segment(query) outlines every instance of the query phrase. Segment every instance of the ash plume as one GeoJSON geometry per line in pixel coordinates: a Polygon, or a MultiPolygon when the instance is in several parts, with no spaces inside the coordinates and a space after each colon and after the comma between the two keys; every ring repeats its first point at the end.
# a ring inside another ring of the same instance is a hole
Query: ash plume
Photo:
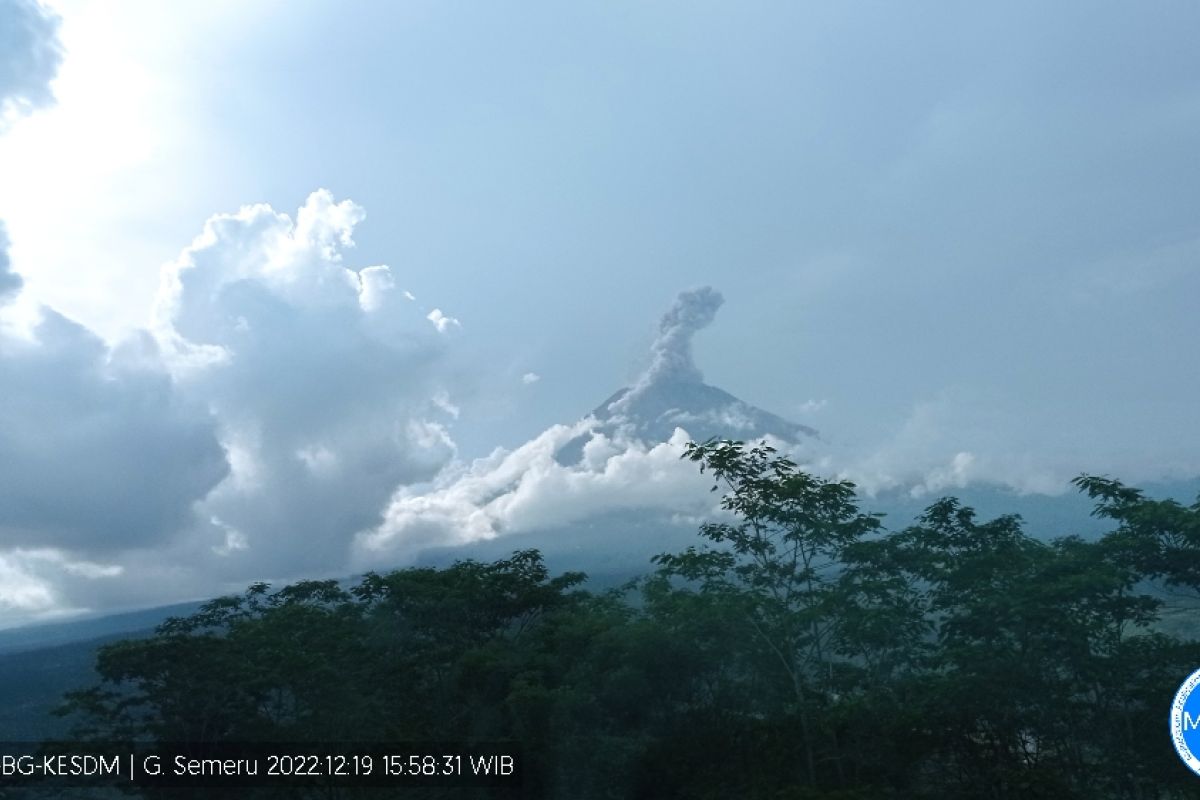
{"type": "Polygon", "coordinates": [[[633,385],[609,401],[601,414],[619,416],[626,414],[644,396],[651,392],[653,387],[703,385],[703,375],[695,365],[692,352],[692,340],[696,332],[711,324],[724,299],[721,293],[711,287],[706,286],[697,289],[681,292],[671,307],[660,320],[658,334],[651,347],[651,362],[633,385]]]}
{"type": "Polygon", "coordinates": [[[693,290],[681,292],[672,306],[663,316],[659,324],[659,333],[651,347],[651,363],[634,387],[634,391],[645,385],[661,382],[678,382],[701,383],[704,377],[694,363],[692,351],[692,340],[696,332],[711,324],[724,299],[720,292],[706,286],[693,290]]]}

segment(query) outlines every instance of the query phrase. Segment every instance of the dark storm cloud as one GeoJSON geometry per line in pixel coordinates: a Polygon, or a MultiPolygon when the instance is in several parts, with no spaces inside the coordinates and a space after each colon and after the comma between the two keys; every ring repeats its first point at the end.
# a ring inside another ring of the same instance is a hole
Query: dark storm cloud
{"type": "Polygon", "coordinates": [[[48,308],[31,341],[14,337],[0,338],[0,526],[0,547],[56,547],[84,553],[109,553],[167,538],[188,518],[192,503],[206,495],[229,470],[207,411],[182,401],[165,372],[154,368],[154,345],[145,335],[113,351],[88,330],[48,308]]]}

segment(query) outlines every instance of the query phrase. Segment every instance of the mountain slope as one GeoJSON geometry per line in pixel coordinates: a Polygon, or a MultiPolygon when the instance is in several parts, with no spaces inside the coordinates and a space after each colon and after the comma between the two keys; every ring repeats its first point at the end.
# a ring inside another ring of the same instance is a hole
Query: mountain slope
{"type": "MultiPolygon", "coordinates": [[[[695,442],[717,437],[749,441],[768,435],[794,444],[818,435],[812,428],[794,423],[745,402],[723,390],[705,383],[692,357],[692,340],[696,332],[711,323],[724,298],[709,287],[681,293],[672,307],[661,319],[658,334],[651,348],[651,364],[633,385],[620,389],[592,411],[590,416],[596,423],[592,431],[613,439],[637,439],[647,443],[667,442],[677,428],[684,428],[695,442]]],[[[569,465],[579,462],[584,445],[592,434],[585,434],[571,440],[558,451],[556,458],[560,464],[569,465]]]]}

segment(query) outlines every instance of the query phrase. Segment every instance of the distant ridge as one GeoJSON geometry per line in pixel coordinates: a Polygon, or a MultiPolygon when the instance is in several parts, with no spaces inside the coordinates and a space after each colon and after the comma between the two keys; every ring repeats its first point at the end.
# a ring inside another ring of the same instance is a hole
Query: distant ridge
{"type": "Polygon", "coordinates": [[[118,635],[124,635],[151,630],[171,616],[187,616],[198,610],[204,601],[195,601],[107,615],[90,615],[86,617],[54,622],[37,623],[8,629],[0,630],[0,655],[45,648],[63,644],[118,635]]]}

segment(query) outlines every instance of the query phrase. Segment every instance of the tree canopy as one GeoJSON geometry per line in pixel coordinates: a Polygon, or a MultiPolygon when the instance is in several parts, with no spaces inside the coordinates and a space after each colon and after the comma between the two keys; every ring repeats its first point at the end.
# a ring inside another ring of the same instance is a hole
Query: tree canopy
{"type": "Polygon", "coordinates": [[[617,591],[588,592],[582,573],[551,575],[537,550],[520,551],[501,561],[367,574],[354,584],[309,580],[275,590],[262,583],[160,626],[154,636],[110,644],[99,651],[97,685],[71,693],[63,705],[81,738],[173,741],[515,741],[522,745],[525,797],[846,800],[858,798],[1127,798],[1145,800],[1191,796],[1194,779],[1172,754],[1164,720],[1174,688],[1200,661],[1200,648],[1186,619],[1188,596],[1200,591],[1200,506],[1153,500],[1111,478],[1083,476],[1076,483],[1117,527],[1099,540],[1032,538],[1015,515],[983,520],[953,498],[939,499],[908,527],[889,531],[878,514],[862,512],[854,484],[809,475],[768,446],[721,440],[689,445],[685,453],[721,492],[721,514],[700,528],[698,545],[656,557],[649,573],[617,591]]]}

